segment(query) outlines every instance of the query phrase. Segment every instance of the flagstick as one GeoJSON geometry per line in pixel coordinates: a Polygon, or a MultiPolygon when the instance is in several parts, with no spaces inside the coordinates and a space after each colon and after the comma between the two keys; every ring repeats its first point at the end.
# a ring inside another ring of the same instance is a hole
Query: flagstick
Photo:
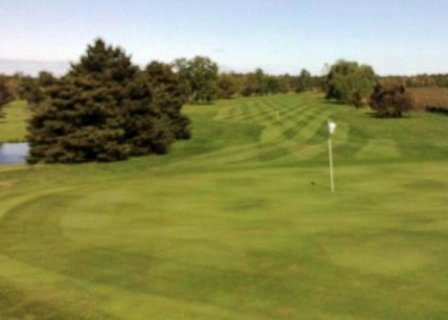
{"type": "Polygon", "coordinates": [[[333,157],[332,146],[332,142],[331,135],[328,140],[329,152],[330,171],[330,176],[331,190],[332,194],[335,190],[334,180],[333,163],[333,157]]]}

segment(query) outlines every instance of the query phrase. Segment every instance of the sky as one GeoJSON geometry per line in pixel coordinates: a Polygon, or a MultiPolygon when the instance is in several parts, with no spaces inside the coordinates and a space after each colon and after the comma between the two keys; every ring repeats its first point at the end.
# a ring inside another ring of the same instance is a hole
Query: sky
{"type": "Polygon", "coordinates": [[[371,65],[380,75],[397,74],[406,75],[420,73],[448,73],[448,1],[444,0],[0,0],[0,72],[8,72],[20,68],[37,68],[45,66],[62,70],[68,61],[76,62],[89,44],[99,37],[111,44],[122,47],[138,65],[144,65],[153,60],[169,62],[179,57],[207,56],[217,62],[222,70],[247,72],[259,67],[270,73],[277,74],[283,73],[298,74],[303,67],[315,74],[322,74],[325,64],[331,64],[340,59],[352,60],[371,65]]]}

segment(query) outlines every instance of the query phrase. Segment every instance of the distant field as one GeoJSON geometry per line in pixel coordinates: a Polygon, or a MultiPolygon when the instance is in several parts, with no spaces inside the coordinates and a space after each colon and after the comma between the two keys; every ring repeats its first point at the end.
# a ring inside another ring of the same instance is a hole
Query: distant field
{"type": "MultiPolygon", "coordinates": [[[[218,102],[211,106],[188,106],[185,111],[193,120],[193,140],[176,143],[169,155],[137,158],[118,163],[63,166],[0,166],[0,319],[95,319],[207,320],[334,319],[345,320],[402,319],[448,320],[448,179],[447,118],[426,113],[412,113],[401,119],[377,119],[370,112],[327,102],[317,93],[246,98],[218,102]],[[326,120],[331,117],[339,124],[335,135],[336,193],[329,193],[326,120]]],[[[0,141],[12,137],[9,129],[0,123],[0,141]]]]}
{"type": "Polygon", "coordinates": [[[0,142],[11,142],[24,141],[26,133],[26,120],[29,115],[24,101],[15,101],[5,106],[3,110],[6,116],[0,119],[0,142]]]}
{"type": "Polygon", "coordinates": [[[428,107],[445,109],[448,110],[448,88],[428,87],[430,88],[411,88],[409,89],[411,93],[415,100],[421,108],[428,108],[428,107]]]}

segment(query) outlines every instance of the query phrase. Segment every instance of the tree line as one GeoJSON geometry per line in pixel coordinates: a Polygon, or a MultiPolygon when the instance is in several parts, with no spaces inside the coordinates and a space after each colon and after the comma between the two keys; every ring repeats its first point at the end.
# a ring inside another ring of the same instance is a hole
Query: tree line
{"type": "Polygon", "coordinates": [[[301,70],[300,74],[296,75],[285,74],[281,75],[271,75],[258,68],[252,72],[246,73],[238,73],[232,72],[219,74],[217,85],[217,98],[226,99],[238,96],[258,96],[281,93],[289,93],[293,92],[297,93],[312,90],[318,90],[322,89],[324,81],[324,77],[313,76],[310,72],[305,69],[301,70]]]}
{"type": "MultiPolygon", "coordinates": [[[[165,77],[169,73],[177,79],[177,95],[182,103],[211,103],[216,99],[228,99],[238,96],[257,96],[280,93],[302,92],[310,90],[316,90],[325,91],[327,99],[332,99],[359,107],[369,104],[373,108],[378,108],[378,104],[371,101],[375,96],[378,100],[380,90],[407,96],[406,87],[439,86],[445,86],[448,82],[448,75],[421,75],[405,77],[399,77],[393,76],[381,77],[375,74],[373,68],[367,65],[361,65],[356,62],[342,60],[338,61],[329,68],[328,74],[321,76],[314,76],[308,71],[304,69],[297,75],[271,75],[266,73],[260,68],[248,73],[238,73],[234,72],[220,73],[217,63],[205,56],[197,56],[191,59],[181,58],[177,59],[170,64],[156,63],[165,70],[165,77]]],[[[41,104],[49,94],[48,90],[59,80],[50,73],[41,71],[36,78],[19,75],[1,78],[0,88],[9,88],[10,93],[4,96],[26,99],[31,109],[41,104]]],[[[389,113],[379,112],[385,116],[389,113]]],[[[401,115],[400,111],[394,115],[401,115]]],[[[409,106],[413,103],[405,103],[409,106]]],[[[406,107],[404,111],[410,108],[406,107]]]]}
{"type": "MultiPolygon", "coordinates": [[[[267,73],[260,68],[248,73],[228,72],[220,72],[217,64],[209,58],[204,56],[197,56],[191,59],[179,58],[169,64],[158,62],[175,73],[179,83],[179,89],[186,103],[197,104],[203,103],[207,104],[212,103],[217,99],[229,99],[240,96],[244,97],[283,93],[298,93],[311,90],[325,90],[326,76],[314,76],[304,68],[298,75],[285,74],[281,75],[272,75],[267,73]]],[[[42,70],[36,77],[27,76],[19,73],[11,76],[2,76],[11,95],[16,99],[22,99],[27,101],[30,108],[33,109],[45,99],[47,89],[59,79],[52,74],[42,70]]]]}
{"type": "MultiPolygon", "coordinates": [[[[191,59],[181,58],[165,65],[170,67],[178,76],[185,101],[193,104],[202,103],[210,103],[217,99],[228,99],[239,96],[251,96],[282,93],[298,93],[310,90],[324,91],[328,97],[356,105],[362,103],[361,98],[364,90],[373,82],[389,87],[421,88],[436,87],[448,88],[448,74],[424,74],[408,76],[380,76],[375,74],[370,66],[355,66],[357,62],[340,60],[331,66],[327,74],[319,76],[313,75],[304,68],[296,75],[285,74],[281,75],[272,75],[267,73],[260,68],[248,73],[229,72],[220,72],[217,64],[207,57],[198,56],[191,59]],[[350,82],[359,82],[356,96],[339,96],[335,91],[335,86],[342,90],[344,86],[350,86],[350,82]],[[348,79],[341,79],[336,75],[345,73],[353,75],[348,79]]],[[[0,75],[0,93],[10,99],[26,99],[31,107],[38,105],[43,99],[45,95],[45,88],[56,79],[51,73],[43,71],[36,77],[27,76],[19,73],[9,76],[0,75]]]]}
{"type": "Polygon", "coordinates": [[[326,75],[314,76],[304,68],[298,75],[269,75],[259,68],[250,73],[220,72],[217,63],[204,56],[197,56],[191,59],[179,58],[169,64],[153,61],[143,68],[134,65],[123,49],[106,44],[103,40],[99,39],[94,42],[64,76],[58,77],[43,71],[35,78],[18,74],[13,76],[0,76],[0,108],[10,101],[19,98],[27,101],[32,113],[28,128],[28,140],[30,144],[29,163],[68,163],[122,160],[132,156],[166,153],[173,141],[190,138],[189,119],[181,114],[183,104],[210,104],[216,99],[229,99],[239,96],[258,96],[280,93],[298,93],[311,90],[325,91],[326,98],[361,107],[368,104],[381,117],[401,117],[403,113],[414,108],[414,103],[406,88],[406,84],[425,86],[445,86],[448,75],[425,75],[409,77],[379,77],[370,66],[351,61],[339,60],[330,67],[326,75]]]}

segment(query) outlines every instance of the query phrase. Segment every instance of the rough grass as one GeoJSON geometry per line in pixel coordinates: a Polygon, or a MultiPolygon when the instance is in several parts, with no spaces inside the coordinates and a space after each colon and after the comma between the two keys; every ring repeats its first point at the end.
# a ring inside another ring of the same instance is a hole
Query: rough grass
{"type": "MultiPolygon", "coordinates": [[[[0,170],[0,319],[422,319],[446,319],[448,315],[448,288],[445,284],[448,277],[448,199],[446,195],[448,170],[447,122],[444,117],[421,113],[411,114],[402,119],[376,119],[367,111],[329,104],[316,94],[304,94],[237,99],[219,102],[212,106],[192,106],[185,109],[193,121],[193,140],[178,142],[168,156],[143,157],[120,163],[65,166],[3,166],[0,170]],[[329,193],[327,168],[326,119],[331,116],[339,125],[334,139],[337,193],[329,193]]],[[[0,126],[0,141],[5,136],[0,126]]]]}
{"type": "Polygon", "coordinates": [[[17,142],[25,140],[26,132],[26,120],[29,115],[26,105],[26,101],[15,101],[6,105],[3,109],[5,116],[0,119],[0,142],[17,142]]]}
{"type": "Polygon", "coordinates": [[[423,108],[431,107],[448,109],[448,88],[434,87],[425,87],[421,88],[409,88],[411,94],[419,106],[423,108]]]}

